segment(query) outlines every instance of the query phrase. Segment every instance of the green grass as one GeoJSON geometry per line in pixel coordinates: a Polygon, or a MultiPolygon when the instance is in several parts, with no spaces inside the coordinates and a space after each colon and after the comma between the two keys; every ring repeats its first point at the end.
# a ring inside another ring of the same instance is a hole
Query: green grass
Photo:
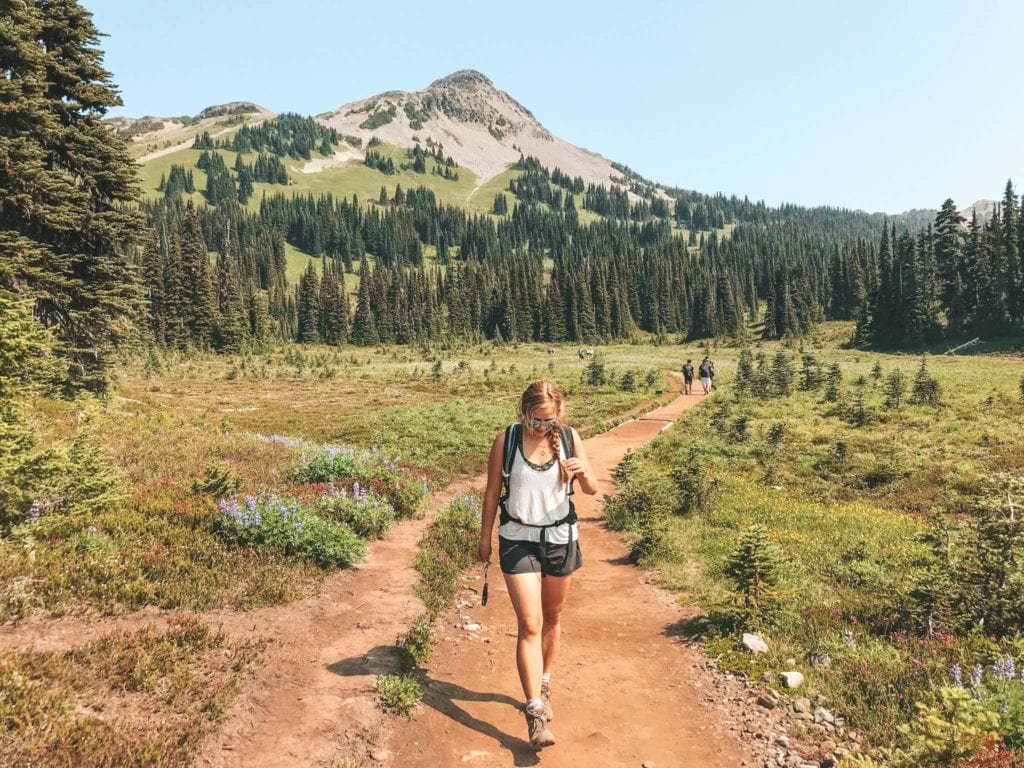
{"type": "MultiPolygon", "coordinates": [[[[941,624],[939,633],[928,639],[909,597],[911,586],[928,582],[929,551],[922,540],[931,510],[942,510],[954,520],[967,520],[1003,475],[1024,476],[1024,405],[1019,397],[1020,356],[929,357],[926,365],[941,387],[939,406],[904,404],[898,409],[885,407],[881,383],[876,387],[870,373],[877,362],[884,376],[899,367],[911,384],[922,358],[835,349],[830,342],[849,336],[847,324],[827,324],[804,349],[825,366],[839,362],[843,373],[842,404],[823,402],[822,389],[769,398],[737,397],[731,392],[738,351],[724,348],[715,352],[717,395],[696,408],[631,461],[627,481],[609,508],[610,520],[623,527],[643,565],[656,568],[660,581],[704,608],[705,619],[679,623],[678,632],[706,636],[711,654],[754,679],[795,667],[808,677],[808,691],[825,695],[850,726],[867,733],[868,743],[888,744],[897,726],[915,716],[914,701],[933,702],[938,686],[948,685],[951,664],[988,666],[1004,654],[1020,656],[1020,647],[941,624]],[[767,527],[770,541],[782,555],[779,591],[763,613],[744,607],[725,568],[743,532],[755,521],[767,527]],[[681,490],[673,470],[691,466],[696,461],[714,487],[710,503],[697,513],[672,514],[681,490]],[[770,654],[754,657],[734,650],[738,633],[742,626],[760,628],[769,639],[770,654]],[[860,391],[870,420],[859,427],[849,414],[860,391]],[[768,438],[773,428],[784,436],[773,444],[768,438]],[[816,666],[811,659],[831,659],[816,666]]],[[[763,344],[769,364],[781,345],[763,344]]],[[[797,349],[791,350],[798,373],[801,365],[797,349]]]]}

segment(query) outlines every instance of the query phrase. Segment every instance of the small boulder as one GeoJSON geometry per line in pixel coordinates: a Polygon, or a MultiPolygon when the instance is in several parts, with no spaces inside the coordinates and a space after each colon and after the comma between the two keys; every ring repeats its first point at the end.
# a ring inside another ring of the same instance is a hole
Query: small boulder
{"type": "Polygon", "coordinates": [[[744,648],[753,653],[758,654],[768,653],[769,649],[763,638],[756,634],[750,633],[743,633],[741,642],[744,648]]]}
{"type": "Polygon", "coordinates": [[[786,671],[781,674],[781,682],[783,686],[790,689],[794,689],[800,687],[804,682],[804,675],[798,671],[786,671]]]}

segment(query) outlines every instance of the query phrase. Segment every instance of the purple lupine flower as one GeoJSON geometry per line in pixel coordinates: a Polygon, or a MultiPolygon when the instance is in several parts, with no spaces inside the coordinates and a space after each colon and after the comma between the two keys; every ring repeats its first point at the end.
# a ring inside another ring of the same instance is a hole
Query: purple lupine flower
{"type": "Polygon", "coordinates": [[[250,513],[254,512],[256,508],[257,503],[255,497],[247,494],[244,498],[244,502],[247,509],[250,513]]]}
{"type": "Polygon", "coordinates": [[[258,528],[261,524],[262,520],[260,513],[256,513],[253,518],[253,525],[258,528]]]}
{"type": "Polygon", "coordinates": [[[951,676],[957,688],[963,688],[962,679],[962,668],[960,664],[955,664],[951,667],[950,672],[951,676]]]}
{"type": "Polygon", "coordinates": [[[355,481],[353,484],[353,495],[355,499],[360,499],[362,494],[362,490],[359,482],[355,481]]]}
{"type": "Polygon", "coordinates": [[[1012,657],[1008,656],[996,661],[992,668],[993,676],[997,679],[1008,682],[1013,681],[1016,677],[1016,671],[1015,662],[1012,657]]]}
{"type": "Polygon", "coordinates": [[[972,685],[976,686],[980,686],[982,682],[983,673],[983,669],[981,664],[975,664],[971,672],[971,677],[972,685]]]}
{"type": "Polygon", "coordinates": [[[1004,701],[1000,704],[999,708],[999,712],[1001,715],[1005,715],[1008,713],[1009,709],[1008,703],[1004,701]]]}
{"type": "Polygon", "coordinates": [[[94,525],[90,525],[87,529],[89,533],[90,533],[94,534],[98,532],[96,527],[94,525]]]}
{"type": "Polygon", "coordinates": [[[28,515],[27,520],[29,522],[34,522],[38,520],[41,514],[41,506],[38,500],[34,500],[31,505],[28,515]]]}

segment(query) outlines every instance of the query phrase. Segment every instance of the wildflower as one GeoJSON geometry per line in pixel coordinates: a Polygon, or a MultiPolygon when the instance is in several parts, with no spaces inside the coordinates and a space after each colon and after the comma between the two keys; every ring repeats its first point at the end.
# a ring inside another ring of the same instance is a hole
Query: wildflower
{"type": "Polygon", "coordinates": [[[971,672],[971,677],[972,685],[976,686],[980,686],[982,682],[983,673],[983,669],[981,664],[975,664],[971,672]]]}
{"type": "Polygon", "coordinates": [[[950,672],[951,676],[957,688],[963,688],[962,679],[962,668],[959,664],[955,664],[951,667],[950,672]]]}
{"type": "Polygon", "coordinates": [[[30,508],[27,519],[28,522],[34,522],[38,520],[41,514],[41,507],[40,503],[36,500],[34,500],[30,508]]]}
{"type": "Polygon", "coordinates": [[[244,502],[247,509],[250,513],[254,512],[256,508],[256,501],[255,497],[248,495],[244,497],[244,502]]]}
{"type": "Polygon", "coordinates": [[[1002,716],[1008,714],[1009,708],[1008,703],[1004,701],[999,706],[999,712],[1002,716]]]}
{"type": "Polygon", "coordinates": [[[260,513],[256,513],[253,518],[253,525],[258,528],[261,524],[262,520],[260,513]]]}
{"type": "Polygon", "coordinates": [[[89,533],[90,533],[94,534],[98,532],[96,527],[92,525],[89,525],[87,529],[89,533]]]}
{"type": "Polygon", "coordinates": [[[854,634],[852,630],[848,628],[843,631],[843,636],[844,644],[848,647],[854,647],[855,643],[854,634]]]}
{"type": "Polygon", "coordinates": [[[992,668],[993,676],[997,679],[1008,682],[1013,681],[1016,677],[1016,671],[1015,662],[1012,657],[1008,656],[997,661],[992,668]]]}

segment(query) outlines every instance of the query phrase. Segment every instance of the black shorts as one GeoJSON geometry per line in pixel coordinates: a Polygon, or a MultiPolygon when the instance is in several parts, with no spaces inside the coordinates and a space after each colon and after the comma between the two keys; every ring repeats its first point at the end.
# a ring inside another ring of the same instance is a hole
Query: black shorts
{"type": "Polygon", "coordinates": [[[499,559],[502,572],[508,574],[539,573],[543,576],[567,576],[582,567],[582,555],[578,540],[565,544],[557,544],[503,539],[499,535],[499,559]]]}

